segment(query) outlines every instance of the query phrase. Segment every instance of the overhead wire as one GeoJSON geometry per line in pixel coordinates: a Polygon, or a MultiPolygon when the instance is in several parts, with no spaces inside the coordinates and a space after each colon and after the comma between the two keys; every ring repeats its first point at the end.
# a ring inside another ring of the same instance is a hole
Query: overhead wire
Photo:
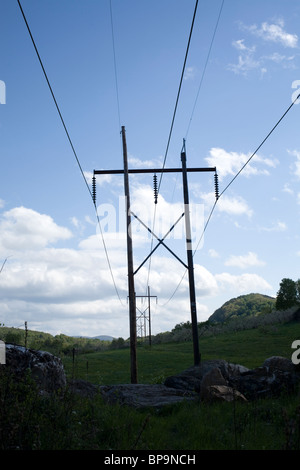
{"type": "Polygon", "coordinates": [[[115,85],[116,91],[117,105],[118,113],[119,129],[121,129],[121,125],[120,106],[119,94],[118,77],[117,71],[116,54],[115,43],[114,24],[113,17],[112,4],[112,0],[110,0],[110,15],[111,27],[112,39],[113,55],[114,65],[115,85]]]}
{"type": "MultiPolygon", "coordinates": [[[[183,65],[177,94],[169,133],[162,167],[162,172],[160,173],[160,177],[156,192],[157,198],[158,198],[163,176],[167,158],[171,139],[172,134],[175,120],[180,95],[186,66],[193,30],[198,6],[198,0],[196,0],[189,35],[188,41],[186,49],[184,61],[183,65]]],[[[148,271],[147,284],[146,289],[148,288],[150,275],[151,265],[151,258],[150,256],[148,271]]],[[[153,219],[153,232],[154,230],[157,210],[157,206],[155,204],[153,219]]],[[[151,242],[151,252],[152,250],[154,240],[152,235],[151,242]]]]}
{"type": "Polygon", "coordinates": [[[104,237],[96,204],[93,200],[93,195],[88,182],[81,165],[74,146],[67,128],[54,93],[41,58],[34,39],[29,25],[20,1],[21,0],[17,0],[21,13],[25,23],[33,45],[41,67],[49,89],[62,124],[76,161],[89,193],[93,202],[96,214],[98,226],[99,226],[101,236],[108,265],[116,293],[121,304],[123,305],[119,292],[117,288],[112,269],[104,237]]]}
{"type": "MultiPolygon", "coordinates": [[[[215,201],[210,212],[206,222],[203,229],[201,236],[193,253],[193,257],[194,257],[198,249],[200,243],[203,238],[204,234],[206,231],[209,223],[211,219],[217,204],[221,197],[229,188],[246,167],[268,139],[278,126],[291,109],[300,98],[300,94],[299,93],[295,99],[292,102],[264,139],[262,141],[256,149],[241,168],[226,186],[215,201]]],[[[182,277],[174,291],[170,297],[163,305],[163,306],[167,305],[174,296],[178,290],[187,272],[187,268],[182,277]]]]}
{"type": "Polygon", "coordinates": [[[191,114],[191,115],[187,129],[185,139],[186,141],[189,131],[190,127],[194,114],[199,96],[202,87],[203,81],[205,76],[208,63],[211,53],[213,45],[217,31],[219,24],[225,0],[222,0],[221,6],[219,12],[215,27],[213,33],[209,48],[207,55],[200,82],[195,100],[191,114]]]}
{"type": "MultiPolygon", "coordinates": [[[[162,169],[163,170],[164,170],[169,149],[170,142],[173,130],[179,99],[181,91],[182,84],[185,72],[186,64],[188,56],[194,25],[195,20],[198,6],[198,0],[196,0],[190,31],[183,65],[182,70],[179,86],[176,99],[175,106],[171,123],[166,149],[163,162],[162,169]]],[[[158,194],[159,192],[163,175],[163,171],[162,171],[158,187],[158,194]]]]}

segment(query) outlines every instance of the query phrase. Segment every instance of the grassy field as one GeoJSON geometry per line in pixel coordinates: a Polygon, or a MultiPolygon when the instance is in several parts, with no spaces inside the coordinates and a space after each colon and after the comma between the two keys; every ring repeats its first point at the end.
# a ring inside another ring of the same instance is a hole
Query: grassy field
{"type": "MultiPolygon", "coordinates": [[[[284,395],[276,399],[267,399],[244,403],[224,403],[207,404],[200,402],[179,404],[165,407],[161,410],[137,410],[117,404],[113,406],[104,403],[100,395],[91,400],[67,392],[62,396],[41,396],[30,383],[12,383],[10,376],[0,375],[0,401],[2,405],[0,416],[0,450],[106,450],[110,452],[120,450],[172,451],[199,450],[300,450],[300,417],[299,394],[291,396],[284,395]]],[[[291,345],[293,341],[300,338],[300,321],[228,334],[222,334],[200,339],[200,349],[203,360],[217,358],[244,365],[250,368],[260,366],[267,357],[278,355],[290,358],[293,351],[291,345]]],[[[63,356],[67,376],[85,379],[96,384],[130,383],[130,351],[126,349],[76,355],[74,363],[71,356],[63,356]]],[[[154,345],[138,347],[138,374],[140,383],[160,383],[169,375],[179,372],[193,365],[193,348],[191,342],[154,345]]]]}
{"type": "MultiPolygon", "coordinates": [[[[202,360],[211,359],[222,359],[235,363],[241,364],[249,368],[261,366],[265,359],[274,355],[290,358],[293,351],[291,347],[293,341],[300,338],[300,322],[293,322],[281,325],[264,327],[256,329],[218,335],[200,339],[200,349],[202,360]]],[[[105,351],[80,355],[76,355],[75,361],[70,357],[65,357],[63,361],[67,374],[76,378],[81,378],[96,384],[107,384],[130,383],[130,349],[119,349],[121,350],[105,351]]],[[[140,345],[137,350],[138,374],[139,383],[160,383],[168,376],[180,372],[193,365],[193,346],[191,342],[183,343],[170,343],[152,346],[140,345]]]]}

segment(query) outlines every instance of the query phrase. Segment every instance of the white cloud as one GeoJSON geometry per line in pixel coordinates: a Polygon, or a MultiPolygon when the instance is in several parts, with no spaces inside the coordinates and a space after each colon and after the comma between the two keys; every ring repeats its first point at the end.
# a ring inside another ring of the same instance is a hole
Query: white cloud
{"type": "Polygon", "coordinates": [[[185,80],[190,80],[194,78],[195,74],[195,68],[193,67],[187,67],[185,72],[184,79],[185,80]]]}
{"type": "Polygon", "coordinates": [[[215,276],[218,283],[219,288],[223,290],[234,289],[235,294],[241,294],[245,293],[258,292],[262,293],[263,292],[272,289],[272,286],[264,279],[260,276],[256,274],[252,274],[246,273],[239,276],[226,273],[222,273],[215,276]]]}
{"type": "MultiPolygon", "coordinates": [[[[295,68],[294,61],[295,55],[289,56],[275,51],[268,55],[258,55],[258,45],[246,46],[245,39],[240,39],[232,42],[233,47],[238,50],[239,54],[237,63],[230,63],[227,68],[236,74],[241,74],[247,76],[250,71],[255,70],[260,70],[261,78],[267,73],[266,61],[270,61],[279,65],[284,68],[295,68]]],[[[256,24],[248,26],[240,22],[240,29],[246,31],[263,40],[272,44],[278,44],[285,47],[294,49],[298,47],[298,38],[297,34],[290,34],[284,30],[284,20],[279,20],[273,23],[263,22],[259,28],[256,24]]]]}
{"type": "Polygon", "coordinates": [[[219,257],[219,253],[214,249],[209,249],[208,252],[209,256],[213,258],[217,258],[219,257]]]}
{"type": "Polygon", "coordinates": [[[293,151],[288,150],[288,153],[293,156],[295,157],[295,161],[291,168],[295,176],[300,179],[300,151],[296,150],[291,150],[293,151]]]}
{"type": "Polygon", "coordinates": [[[270,24],[266,22],[263,22],[260,27],[253,25],[247,28],[250,32],[256,36],[261,37],[263,40],[281,44],[282,46],[292,48],[296,48],[298,44],[298,38],[297,34],[291,34],[284,30],[284,20],[280,20],[276,23],[270,24]]]}
{"type": "Polygon", "coordinates": [[[290,187],[288,183],[285,183],[282,191],[292,195],[294,194],[294,192],[290,187]]]}
{"type": "Polygon", "coordinates": [[[249,47],[245,46],[243,38],[242,40],[237,40],[232,43],[235,48],[239,50],[240,53],[238,57],[238,63],[234,64],[229,64],[227,68],[236,74],[241,74],[245,75],[251,70],[259,68],[261,64],[260,60],[255,59],[254,55],[256,50],[256,46],[249,47]]]}
{"type": "MultiPolygon", "coordinates": [[[[19,326],[27,320],[30,328],[55,334],[62,332],[71,335],[84,334],[88,335],[107,334],[125,337],[129,337],[129,317],[127,299],[128,281],[125,233],[113,234],[105,233],[104,237],[115,282],[121,299],[121,304],[117,297],[100,234],[95,233],[81,240],[77,247],[69,248],[60,248],[50,244],[68,239],[72,234],[66,229],[57,225],[50,217],[22,207],[20,211],[13,209],[3,214],[1,218],[0,245],[6,250],[5,256],[9,255],[7,248],[11,246],[14,256],[8,260],[0,277],[0,307],[2,314],[1,321],[8,326],[19,326]],[[18,236],[21,237],[22,250],[18,250],[18,236]]],[[[153,334],[173,328],[176,324],[190,319],[189,292],[188,278],[185,267],[162,247],[152,256],[150,279],[148,266],[144,265],[135,277],[135,288],[138,296],[144,294],[149,279],[152,294],[158,296],[158,306],[153,308],[153,317],[152,330],[153,334]],[[175,301],[167,302],[175,291],[175,301]]],[[[203,266],[195,262],[194,267],[198,315],[198,321],[205,321],[209,315],[208,307],[200,302],[202,298],[211,299],[230,290],[235,294],[236,292],[258,290],[258,286],[267,290],[268,285],[261,277],[250,274],[235,276],[225,273],[215,275],[203,266]]],[[[138,202],[148,200],[150,188],[139,186],[133,192],[138,202]]],[[[137,253],[140,246],[145,247],[144,241],[136,233],[134,264],[137,268],[141,260],[137,253]]],[[[180,250],[174,251],[186,261],[185,242],[180,250]]],[[[177,209],[176,205],[169,205],[162,199],[163,210],[177,209]]],[[[210,250],[210,256],[217,256],[216,250],[210,250]]]]}
{"type": "Polygon", "coordinates": [[[232,42],[232,45],[237,49],[242,51],[253,52],[254,52],[256,48],[255,46],[249,47],[247,47],[244,43],[244,39],[240,39],[242,40],[237,40],[232,42]]]}
{"type": "Polygon", "coordinates": [[[287,226],[285,222],[279,221],[276,222],[271,225],[273,226],[268,227],[264,227],[260,228],[260,230],[268,232],[282,232],[287,230],[287,226]]]}
{"type": "MultiPolygon", "coordinates": [[[[251,156],[251,152],[247,154],[235,152],[229,152],[224,149],[216,147],[210,148],[209,155],[205,159],[210,166],[216,166],[220,181],[224,178],[229,175],[235,176],[247,162],[251,156]]],[[[278,162],[269,158],[264,158],[258,155],[254,155],[240,174],[248,177],[255,175],[269,175],[269,171],[268,168],[275,168],[278,162]],[[258,168],[260,166],[268,167],[266,168],[258,168]]]]}
{"type": "MultiPolygon", "coordinates": [[[[230,196],[223,194],[218,200],[216,208],[218,211],[226,213],[230,215],[234,215],[238,216],[247,215],[248,217],[252,217],[254,211],[249,207],[247,203],[242,197],[238,196],[230,196]]],[[[210,209],[214,203],[215,199],[215,193],[206,193],[201,195],[204,202],[210,209]]]]}
{"type": "Polygon", "coordinates": [[[128,163],[134,168],[152,168],[159,167],[159,169],[162,165],[162,163],[161,159],[143,160],[133,156],[129,156],[128,159],[128,163]]]}
{"type": "Polygon", "coordinates": [[[12,252],[27,249],[38,249],[47,246],[60,240],[66,240],[71,238],[72,234],[67,228],[58,226],[49,215],[45,215],[24,207],[18,207],[5,212],[0,219],[0,251],[6,250],[12,252]]]}
{"type": "Polygon", "coordinates": [[[243,198],[239,197],[230,197],[226,195],[224,195],[219,199],[217,207],[221,212],[225,212],[232,215],[246,215],[250,218],[253,214],[253,210],[249,208],[248,204],[246,202],[243,198]]]}
{"type": "Polygon", "coordinates": [[[225,265],[228,266],[238,267],[242,269],[244,269],[250,267],[264,266],[265,262],[259,260],[257,254],[253,252],[248,252],[248,254],[244,255],[238,255],[240,256],[232,255],[227,261],[226,259],[225,265]]]}

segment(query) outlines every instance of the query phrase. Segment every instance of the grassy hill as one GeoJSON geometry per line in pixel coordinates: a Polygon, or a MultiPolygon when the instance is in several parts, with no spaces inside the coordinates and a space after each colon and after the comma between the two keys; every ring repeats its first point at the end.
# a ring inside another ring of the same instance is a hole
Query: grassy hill
{"type": "MultiPolygon", "coordinates": [[[[275,355],[290,358],[293,351],[291,347],[293,341],[300,338],[300,321],[291,321],[290,322],[273,324],[247,330],[222,332],[212,335],[200,337],[199,342],[202,360],[213,359],[222,359],[235,363],[241,364],[249,368],[260,367],[266,358],[275,355]]],[[[140,383],[162,383],[167,376],[180,372],[193,365],[193,346],[191,341],[179,342],[174,342],[154,344],[150,347],[146,344],[140,344],[137,349],[138,377],[140,383]]],[[[75,355],[75,360],[69,356],[64,356],[63,361],[68,375],[90,381],[97,384],[107,384],[130,383],[130,352],[128,348],[116,350],[110,350],[92,353],[75,355]]]]}
{"type": "Polygon", "coordinates": [[[254,316],[271,312],[275,305],[276,299],[269,296],[256,293],[252,293],[250,294],[244,295],[234,298],[230,300],[225,303],[212,314],[209,318],[209,322],[223,322],[233,318],[250,316],[254,316]]]}

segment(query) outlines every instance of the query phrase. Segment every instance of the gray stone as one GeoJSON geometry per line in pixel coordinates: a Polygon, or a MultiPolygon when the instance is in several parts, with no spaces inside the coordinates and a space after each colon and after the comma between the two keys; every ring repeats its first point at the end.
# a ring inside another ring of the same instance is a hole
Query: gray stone
{"type": "Polygon", "coordinates": [[[232,388],[225,385],[213,385],[206,387],[205,392],[206,392],[202,399],[207,402],[224,401],[229,402],[238,401],[247,402],[247,400],[244,395],[243,395],[238,391],[232,388]]]}
{"type": "Polygon", "coordinates": [[[197,394],[178,390],[158,384],[151,385],[143,384],[121,384],[119,385],[101,386],[100,390],[104,400],[108,403],[112,404],[117,403],[124,405],[131,406],[135,408],[147,408],[149,407],[158,409],[166,405],[170,405],[187,401],[195,400],[197,398],[197,394]]]}
{"type": "Polygon", "coordinates": [[[211,389],[212,386],[227,386],[227,382],[223,376],[219,368],[215,367],[217,368],[212,369],[204,375],[202,380],[201,382],[200,393],[200,397],[202,400],[206,400],[206,399],[210,400],[212,390],[211,389]]]}
{"type": "Polygon", "coordinates": [[[293,373],[297,370],[295,366],[290,359],[285,358],[280,356],[273,356],[271,357],[266,359],[263,364],[263,367],[266,367],[269,371],[280,370],[284,372],[288,372],[293,373]]]}
{"type": "Polygon", "coordinates": [[[66,385],[66,377],[62,361],[57,357],[45,351],[39,351],[25,348],[25,347],[8,344],[6,344],[6,366],[15,377],[17,380],[25,376],[26,372],[30,371],[31,375],[41,392],[51,392],[63,389],[66,385]]]}
{"type": "Polygon", "coordinates": [[[72,393],[74,393],[82,397],[89,398],[93,399],[100,391],[100,386],[95,385],[87,381],[79,379],[73,379],[68,382],[68,390],[72,393]]]}
{"type": "Polygon", "coordinates": [[[250,369],[238,364],[233,364],[223,360],[215,360],[203,361],[199,367],[192,367],[176,375],[166,378],[165,385],[180,390],[200,392],[201,398],[205,398],[206,393],[211,394],[206,388],[216,385],[219,386],[228,386],[239,392],[248,400],[253,400],[258,398],[279,396],[283,392],[294,393],[299,385],[300,377],[299,369],[288,359],[282,357],[274,356],[265,360],[263,366],[254,369],[250,369]],[[222,376],[225,381],[222,383],[222,376]]]}
{"type": "Polygon", "coordinates": [[[240,375],[240,373],[250,370],[241,365],[235,364],[230,363],[224,360],[217,359],[215,360],[210,360],[202,361],[199,366],[193,366],[182,372],[178,374],[171,376],[166,379],[164,383],[166,386],[182,390],[194,391],[199,393],[201,389],[201,383],[205,375],[214,369],[218,369],[226,381],[230,376],[240,375]]]}

